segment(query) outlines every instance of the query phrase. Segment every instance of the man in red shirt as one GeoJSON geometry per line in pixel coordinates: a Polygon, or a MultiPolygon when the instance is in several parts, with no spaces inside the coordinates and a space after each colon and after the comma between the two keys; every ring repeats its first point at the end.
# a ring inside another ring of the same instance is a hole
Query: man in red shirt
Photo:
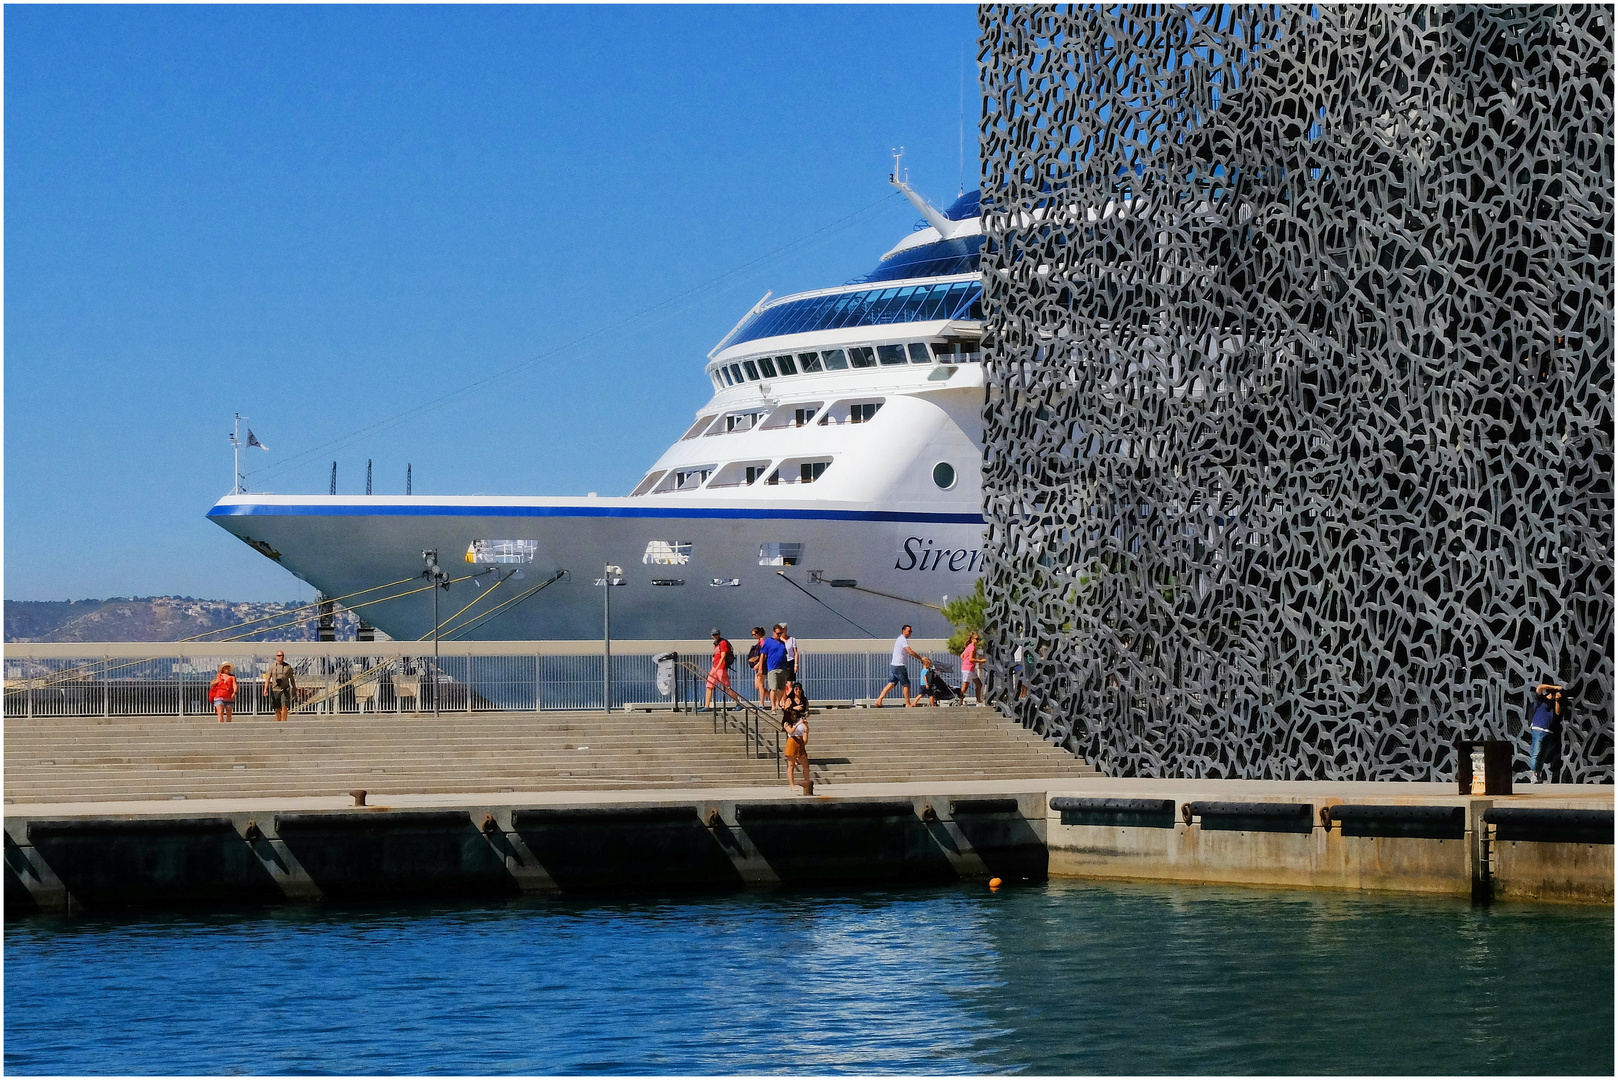
{"type": "Polygon", "coordinates": [[[711,634],[714,644],[714,650],[711,667],[706,682],[706,693],[705,708],[712,709],[715,687],[722,685],[728,692],[731,686],[729,669],[732,663],[733,651],[731,644],[723,637],[718,629],[714,629],[711,634]]]}

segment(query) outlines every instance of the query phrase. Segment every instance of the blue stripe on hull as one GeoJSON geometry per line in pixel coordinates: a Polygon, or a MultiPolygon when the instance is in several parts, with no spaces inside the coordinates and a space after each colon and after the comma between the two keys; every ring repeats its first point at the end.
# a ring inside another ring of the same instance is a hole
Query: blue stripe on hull
{"type": "Polygon", "coordinates": [[[985,524],[981,514],[765,508],[520,506],[463,506],[455,505],[409,506],[390,505],[368,506],[348,504],[329,506],[256,504],[252,505],[215,506],[207,513],[209,518],[240,516],[424,516],[612,518],[674,518],[873,521],[961,524],[985,524]]]}

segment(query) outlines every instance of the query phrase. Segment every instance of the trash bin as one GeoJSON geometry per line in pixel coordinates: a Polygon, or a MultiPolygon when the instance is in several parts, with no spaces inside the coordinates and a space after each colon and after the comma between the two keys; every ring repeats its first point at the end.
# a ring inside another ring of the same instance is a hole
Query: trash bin
{"type": "Polygon", "coordinates": [[[1462,739],[1455,742],[1458,789],[1462,795],[1511,795],[1513,782],[1513,745],[1506,740],[1484,739],[1462,739]]]}
{"type": "Polygon", "coordinates": [[[656,665],[656,687],[658,692],[666,697],[673,693],[675,681],[675,663],[678,657],[676,652],[668,652],[653,658],[656,665]]]}

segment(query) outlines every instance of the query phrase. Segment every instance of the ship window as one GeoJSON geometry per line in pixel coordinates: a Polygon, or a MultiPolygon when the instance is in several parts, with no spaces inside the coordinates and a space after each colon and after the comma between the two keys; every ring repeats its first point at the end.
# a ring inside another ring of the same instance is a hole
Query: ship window
{"type": "Polygon", "coordinates": [[[777,374],[773,361],[770,357],[758,357],[757,363],[765,378],[775,378],[777,374]]]}
{"type": "Polygon", "coordinates": [[[791,355],[782,355],[775,357],[775,363],[781,375],[785,376],[798,374],[791,355]]]}
{"type": "Polygon", "coordinates": [[[759,381],[760,375],[752,360],[745,360],[741,362],[742,368],[750,381],[759,381]]]}
{"type": "Polygon", "coordinates": [[[701,486],[712,473],[714,466],[710,465],[705,465],[686,469],[676,470],[674,488],[678,490],[693,489],[701,486]]]}
{"type": "Polygon", "coordinates": [[[727,368],[722,366],[717,369],[718,376],[722,376],[723,380],[722,386],[729,386],[733,384],[732,376],[727,368]]]}
{"type": "MultiPolygon", "coordinates": [[[[745,432],[757,427],[764,414],[757,411],[735,413],[726,415],[723,427],[723,433],[736,433],[745,432]]],[[[716,426],[715,434],[720,433],[716,426]]]]}
{"type": "Polygon", "coordinates": [[[798,402],[788,406],[783,406],[770,413],[761,426],[763,430],[774,430],[801,427],[809,423],[821,408],[822,402],[798,402]]]}
{"type": "Polygon", "coordinates": [[[820,372],[822,368],[819,354],[812,352],[808,353],[798,354],[798,359],[802,372],[806,374],[820,372]]]}
{"type": "Polygon", "coordinates": [[[674,541],[652,540],[647,543],[643,557],[643,565],[684,565],[690,561],[693,545],[691,541],[674,541]]]}
{"type": "Polygon", "coordinates": [[[759,566],[795,566],[801,561],[804,547],[803,543],[787,542],[766,542],[759,548],[759,566]]]}
{"type": "Polygon", "coordinates": [[[709,372],[711,380],[713,381],[716,391],[724,389],[724,384],[722,376],[718,369],[714,369],[709,372]]]}
{"type": "Polygon", "coordinates": [[[660,479],[665,476],[665,472],[661,470],[654,470],[649,472],[631,493],[631,497],[643,495],[651,491],[660,479]]]}
{"type": "Polygon", "coordinates": [[[740,384],[745,380],[739,366],[735,364],[730,364],[728,370],[733,378],[733,384],[740,384]]]}
{"type": "Polygon", "coordinates": [[[955,349],[954,343],[949,341],[932,343],[931,348],[934,355],[940,362],[949,362],[953,356],[955,349]]]}
{"type": "Polygon", "coordinates": [[[838,349],[822,352],[826,370],[844,370],[849,366],[843,350],[838,349]]]}
{"type": "Polygon", "coordinates": [[[820,425],[868,422],[873,418],[882,405],[882,400],[859,402],[838,402],[828,409],[818,422],[820,425]]]}
{"type": "Polygon", "coordinates": [[[927,347],[924,343],[910,343],[908,346],[909,355],[911,363],[928,363],[932,360],[927,347]]]}
{"type": "Polygon", "coordinates": [[[955,470],[948,462],[938,462],[931,473],[935,485],[941,489],[948,489],[954,486],[956,475],[955,470]]]}
{"type": "Polygon", "coordinates": [[[751,485],[762,476],[769,464],[769,460],[758,460],[726,463],[720,467],[707,485],[707,489],[732,488],[751,485]]]}
{"type": "Polygon", "coordinates": [[[883,345],[877,347],[877,352],[881,365],[904,365],[907,361],[905,347],[901,345],[883,345]]]}
{"type": "Polygon", "coordinates": [[[539,543],[535,540],[474,540],[467,549],[465,562],[479,565],[519,565],[532,563],[539,543]]]}
{"type": "Polygon", "coordinates": [[[853,368],[866,368],[875,366],[876,362],[873,349],[869,347],[853,347],[848,350],[853,368]]]}
{"type": "Polygon", "coordinates": [[[819,461],[817,462],[805,462],[800,464],[800,483],[810,483],[819,479],[825,471],[830,462],[819,461]]]}
{"type": "Polygon", "coordinates": [[[715,419],[715,414],[708,414],[698,418],[680,439],[682,441],[694,438],[701,434],[715,419]]]}

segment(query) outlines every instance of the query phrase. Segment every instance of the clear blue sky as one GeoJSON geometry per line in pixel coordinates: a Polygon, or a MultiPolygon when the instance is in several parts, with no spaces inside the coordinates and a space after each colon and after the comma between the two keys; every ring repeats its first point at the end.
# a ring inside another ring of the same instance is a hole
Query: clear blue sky
{"type": "Polygon", "coordinates": [[[707,398],[704,355],[760,295],[838,284],[865,271],[919,216],[885,184],[892,146],[905,145],[913,184],[941,204],[958,191],[961,58],[967,63],[965,185],[976,186],[975,8],[896,5],[876,7],[9,7],[5,8],[5,594],[14,600],[174,594],[239,600],[308,597],[307,588],[203,518],[230,483],[231,414],[240,410],[272,452],[251,451],[253,490],[325,492],[334,458],[341,492],[362,492],[367,457],[379,492],[402,492],[407,461],[419,493],[625,494],[707,398]],[[323,450],[322,445],[537,356],[538,362],[419,415],[323,450]]]}

